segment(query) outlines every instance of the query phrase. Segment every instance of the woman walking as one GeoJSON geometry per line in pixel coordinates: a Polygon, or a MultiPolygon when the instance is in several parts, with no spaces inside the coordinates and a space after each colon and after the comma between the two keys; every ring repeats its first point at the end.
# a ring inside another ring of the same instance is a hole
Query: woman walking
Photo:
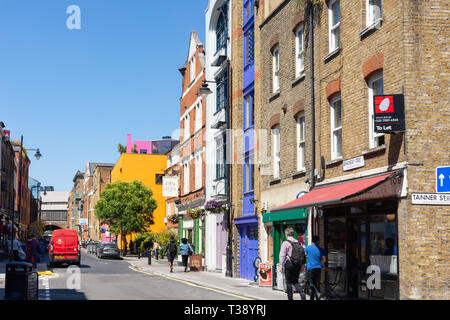
{"type": "Polygon", "coordinates": [[[180,244],[180,253],[182,257],[182,263],[185,268],[184,272],[187,272],[188,264],[188,260],[189,256],[193,254],[193,250],[190,244],[188,244],[188,240],[186,238],[182,238],[182,244],[180,244]]]}

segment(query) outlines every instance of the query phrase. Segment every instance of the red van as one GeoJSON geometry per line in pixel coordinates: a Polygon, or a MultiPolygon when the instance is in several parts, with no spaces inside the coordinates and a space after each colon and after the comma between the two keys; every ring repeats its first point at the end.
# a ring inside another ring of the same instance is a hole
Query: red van
{"type": "Polygon", "coordinates": [[[53,232],[50,242],[49,247],[49,265],[52,269],[57,263],[65,263],[74,264],[80,267],[81,249],[79,239],[77,234],[75,230],[65,229],[58,229],[53,232]]]}

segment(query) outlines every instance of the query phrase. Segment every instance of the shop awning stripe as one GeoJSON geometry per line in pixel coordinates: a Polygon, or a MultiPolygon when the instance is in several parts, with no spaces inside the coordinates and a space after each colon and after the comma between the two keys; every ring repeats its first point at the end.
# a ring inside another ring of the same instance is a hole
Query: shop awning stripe
{"type": "Polygon", "coordinates": [[[359,194],[386,180],[393,175],[393,173],[383,174],[383,175],[346,182],[329,186],[319,187],[310,191],[303,196],[280,207],[271,210],[271,212],[277,212],[302,208],[305,208],[313,206],[318,206],[335,203],[354,195],[359,194]]]}

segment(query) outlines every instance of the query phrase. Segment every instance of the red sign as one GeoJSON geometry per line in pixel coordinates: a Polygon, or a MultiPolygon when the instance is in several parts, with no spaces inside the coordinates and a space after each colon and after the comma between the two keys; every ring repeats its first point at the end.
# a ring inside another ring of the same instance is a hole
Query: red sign
{"type": "Polygon", "coordinates": [[[272,266],[268,264],[260,263],[259,266],[259,270],[258,268],[259,275],[258,280],[259,278],[259,286],[272,286],[272,266]]]}
{"type": "Polygon", "coordinates": [[[390,113],[394,112],[394,101],[393,96],[376,96],[375,99],[375,112],[378,113],[390,113]]]}
{"type": "Polygon", "coordinates": [[[10,138],[10,130],[3,130],[5,140],[9,140],[10,138]]]}

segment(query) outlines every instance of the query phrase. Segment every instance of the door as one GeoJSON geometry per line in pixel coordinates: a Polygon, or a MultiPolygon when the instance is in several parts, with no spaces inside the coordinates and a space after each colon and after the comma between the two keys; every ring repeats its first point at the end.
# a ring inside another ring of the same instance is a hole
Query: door
{"type": "Polygon", "coordinates": [[[216,220],[216,269],[222,269],[222,257],[225,252],[226,244],[225,233],[226,235],[225,230],[223,218],[223,215],[217,215],[216,220]]]}
{"type": "Polygon", "coordinates": [[[250,224],[246,225],[242,225],[240,229],[240,236],[241,234],[240,243],[241,247],[240,256],[240,277],[250,280],[254,280],[256,274],[256,270],[254,266],[254,262],[258,255],[258,233],[257,224],[250,224]]]}

